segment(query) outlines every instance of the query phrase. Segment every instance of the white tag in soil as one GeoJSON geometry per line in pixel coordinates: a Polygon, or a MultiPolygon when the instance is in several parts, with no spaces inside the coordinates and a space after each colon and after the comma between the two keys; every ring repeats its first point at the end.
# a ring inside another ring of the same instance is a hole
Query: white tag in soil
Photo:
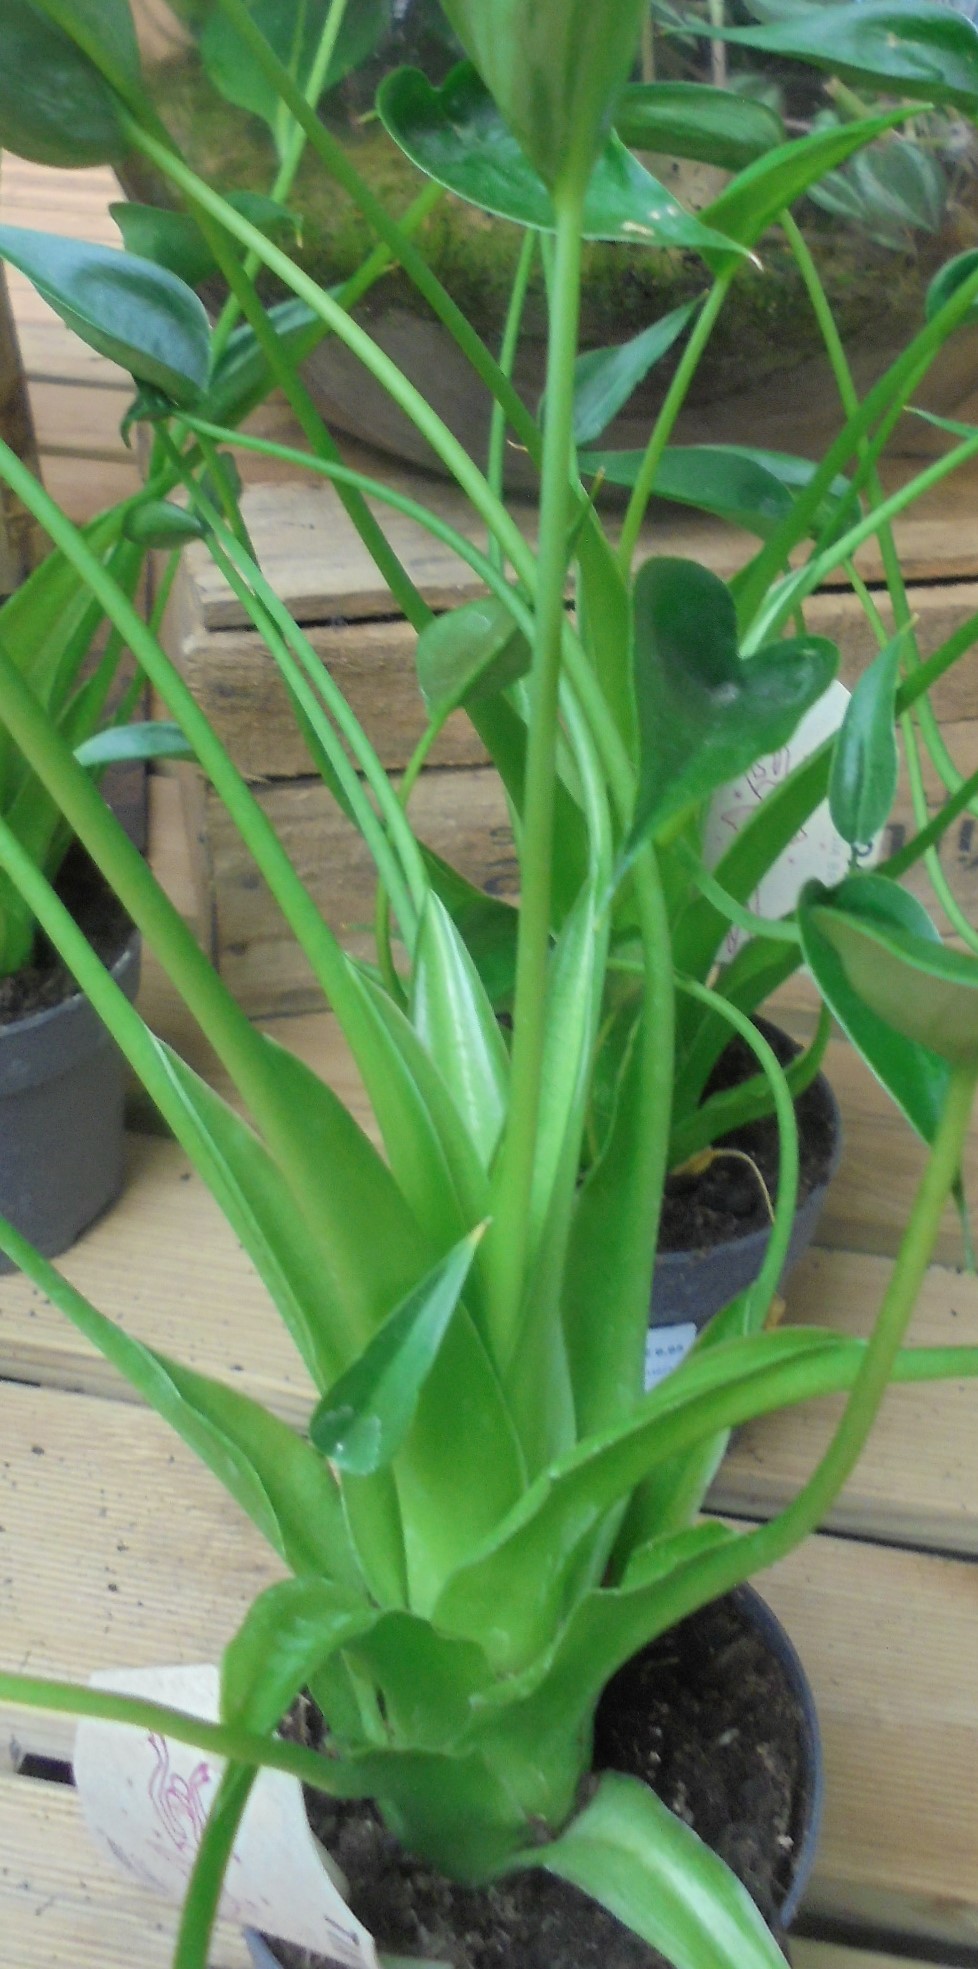
{"type": "MultiPolygon", "coordinates": [[[[793,769],[841,725],[851,693],[836,680],[804,716],[788,744],[774,754],[762,757],[745,776],[721,788],[710,803],[704,830],[704,856],[708,867],[713,869],[765,797],[783,781],[793,769]]],[[[849,866],[850,848],[834,828],[826,799],[815,810],[747,900],[747,908],[761,916],[775,919],[791,911],[805,882],[815,878],[830,887],[843,879],[849,866]]],[[[721,951],[725,962],[730,960],[747,937],[745,932],[732,927],[721,951]]],[[[859,855],[860,866],[872,866],[878,858],[883,835],[878,835],[859,855]]]]}
{"type": "MultiPolygon", "coordinates": [[[[199,1750],[135,1728],[85,1718],[76,1734],[74,1771],[85,1819],[97,1844],[142,1885],[177,1901],[182,1900],[204,1826],[225,1762],[199,1750]]],[[[373,1939],[351,1913],[342,1896],[343,1879],[308,1828],[300,1783],[283,1772],[263,1770],[256,1781],[233,1849],[220,1906],[221,1918],[316,1951],[341,1969],[379,1969],[373,1939]]],[[[91,1687],[158,1701],[211,1722],[219,1716],[219,1673],[213,1665],[102,1672],[91,1677],[91,1687]]]]}

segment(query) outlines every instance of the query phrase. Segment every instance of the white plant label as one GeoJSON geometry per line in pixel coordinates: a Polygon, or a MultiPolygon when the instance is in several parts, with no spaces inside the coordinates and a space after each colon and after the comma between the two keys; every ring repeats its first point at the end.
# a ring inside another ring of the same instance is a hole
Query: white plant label
{"type": "Polygon", "coordinates": [[[685,1359],[696,1337],[697,1329],[694,1321],[650,1327],[646,1342],[645,1365],[645,1390],[649,1391],[656,1386],[685,1359]]]}
{"type": "MultiPolygon", "coordinates": [[[[193,1747],[130,1727],[83,1718],[76,1733],[74,1771],[85,1819],[97,1845],[142,1886],[181,1901],[225,1762],[193,1747]]],[[[234,1845],[219,1910],[221,1918],[315,1951],[338,1969],[379,1969],[373,1939],[344,1903],[342,1876],[309,1830],[299,1781],[282,1772],[265,1769],[258,1774],[234,1845]]],[[[102,1672],[91,1677],[92,1688],[141,1697],[166,1704],[212,1722],[219,1717],[219,1673],[213,1665],[102,1672]]]]}
{"type": "MultiPolygon", "coordinates": [[[[709,868],[714,867],[767,794],[777,787],[794,767],[840,727],[850,696],[849,691],[836,680],[807,712],[787,745],[757,761],[747,774],[719,789],[711,803],[704,828],[704,857],[709,868]]],[[[831,887],[844,878],[850,863],[850,848],[833,826],[827,800],[815,810],[748,899],[747,907],[755,914],[773,919],[791,911],[805,882],[816,878],[831,887]]],[[[746,933],[732,926],[721,953],[727,962],[746,939],[746,933]]],[[[880,854],[881,834],[858,855],[861,867],[873,866],[880,854]]]]}

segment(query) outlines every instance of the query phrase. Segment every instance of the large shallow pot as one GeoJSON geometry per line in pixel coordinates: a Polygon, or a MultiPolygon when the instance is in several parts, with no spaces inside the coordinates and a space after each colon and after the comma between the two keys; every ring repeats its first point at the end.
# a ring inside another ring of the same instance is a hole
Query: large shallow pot
{"type": "MultiPolygon", "coordinates": [[[[598,1711],[595,1768],[630,1768],[634,1775],[649,1776],[668,1804],[680,1804],[698,1831],[738,1871],[780,1939],[795,1915],[814,1861],[823,1794],[822,1752],[812,1693],[796,1651],[778,1620],[753,1589],[742,1586],[714,1607],[703,1609],[635,1658],[608,1687],[598,1711]],[[773,1809],[762,1833],[751,1821],[759,1788],[773,1809]],[[790,1791],[770,1777],[784,1755],[791,1768],[790,1791]],[[661,1720],[678,1710],[685,1719],[675,1732],[661,1720]],[[733,1800],[727,1820],[721,1800],[733,1800]]],[[[576,1890],[537,1871],[506,1882],[507,1916],[517,1923],[519,1947],[510,1959],[516,1969],[668,1969],[662,1959],[576,1890]]],[[[449,1955],[450,1944],[424,1927],[424,1942],[417,1948],[407,1928],[428,1921],[428,1900],[407,1901],[410,1864],[364,1809],[337,1807],[343,1829],[328,1847],[350,1882],[350,1902],[385,1953],[461,1961],[475,1969],[504,1963],[497,1929],[488,1956],[485,1942],[472,1944],[472,1955],[449,1955]],[[386,1933],[377,1914],[382,1907],[391,1926],[386,1933]]],[[[440,1913],[448,1900],[457,1933],[479,1933],[488,1896],[452,1887],[433,1875],[420,1891],[440,1913]]],[[[317,1969],[316,1959],[250,1933],[247,1940],[257,1969],[317,1969]]]]}
{"type": "MultiPolygon", "coordinates": [[[[0,1027],[0,1212],[48,1258],[64,1252],[118,1195],[122,1183],[124,1070],[122,1057],[84,996],[76,994],[53,1006],[0,1027]]],[[[139,944],[134,934],[112,967],[112,975],[131,1001],[135,996],[139,975],[139,944]]],[[[0,1274],[15,1268],[0,1255],[0,1274]]]]}
{"type": "MultiPolygon", "coordinates": [[[[682,441],[737,441],[805,451],[820,449],[839,425],[838,395],[821,352],[821,338],[794,262],[778,232],[765,239],[760,260],[740,272],[710,341],[678,433],[682,441]]],[[[866,387],[923,321],[923,298],[932,273],[953,253],[973,243],[974,172],[969,138],[946,119],[923,135],[927,155],[946,147],[944,212],[929,227],[906,227],[885,245],[859,222],[840,219],[803,200],[798,211],[861,388],[866,387]]],[[[159,109],[193,166],[220,186],[266,189],[274,177],[275,155],[268,125],[223,101],[203,71],[192,34],[166,36],[167,0],[135,0],[150,36],[154,93],[159,109]]],[[[424,182],[371,115],[377,84],[391,68],[410,62],[439,82],[457,57],[438,0],[397,0],[389,27],[371,60],[327,94],[322,114],[372,188],[396,211],[405,210],[424,182]]],[[[403,276],[393,269],[368,296],[360,318],[475,456],[484,459],[490,404],[464,359],[403,276]]],[[[584,349],[624,340],[679,303],[703,293],[704,271],[696,256],[595,244],[586,250],[581,335],[584,349]]],[[[421,241],[430,264],[491,347],[498,349],[522,230],[448,196],[427,223],[421,241]]],[[[421,437],[335,337],[317,349],[307,369],[311,388],[334,427],[424,466],[437,462],[421,437]]],[[[374,242],[356,209],[314,159],[306,159],[289,202],[303,214],[299,259],[326,286],[354,271],[374,242]]],[[[939,412],[961,404],[978,378],[978,337],[968,330],[953,338],[916,400],[939,412]]],[[[528,296],[515,381],[531,409],[538,405],[544,372],[547,315],[542,274],[538,268],[528,296]]],[[[791,126],[803,127],[828,106],[824,78],[799,64],[783,64],[762,79],[778,91],[791,126]]],[[[627,447],[644,443],[672,371],[661,363],[609,434],[608,442],[627,447]]],[[[710,201],[726,178],[705,166],[651,158],[650,165],[693,210],[710,201]]],[[[129,195],[157,202],[171,196],[162,182],[133,160],[122,173],[129,195]]],[[[904,418],[897,438],[900,450],[933,450],[935,436],[918,418],[904,418]]],[[[195,30],[207,12],[206,0],[171,0],[172,8],[195,30]]],[[[696,72],[693,42],[677,57],[681,76],[696,72]]],[[[514,484],[531,478],[514,449],[509,460],[514,484]]],[[[666,78],[677,61],[667,38],[658,55],[666,78]]]]}

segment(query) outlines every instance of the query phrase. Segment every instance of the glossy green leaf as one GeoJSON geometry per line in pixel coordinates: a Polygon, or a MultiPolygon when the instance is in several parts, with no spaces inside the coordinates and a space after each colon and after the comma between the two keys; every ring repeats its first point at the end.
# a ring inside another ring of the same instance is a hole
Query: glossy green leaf
{"type": "Polygon", "coordinates": [[[786,141],[782,118],[766,104],[725,89],[713,88],[702,83],[659,81],[627,84],[620,96],[613,116],[616,133],[630,148],[701,161],[736,172],[786,141]]]}
{"type": "MultiPolygon", "coordinates": [[[[905,112],[897,111],[813,133],[786,144],[745,168],[716,199],[703,209],[702,221],[739,242],[745,248],[754,248],[777,217],[829,171],[905,119],[905,112]]],[[[864,12],[869,0],[862,0],[858,12],[864,12]]]]}
{"type": "MultiPolygon", "coordinates": [[[[417,167],[460,197],[493,214],[540,230],[552,230],[557,222],[548,189],[527,160],[474,71],[465,64],[453,71],[440,91],[416,70],[401,69],[386,79],[378,93],[378,108],[389,134],[417,167]]],[[[583,218],[583,237],[676,248],[703,253],[738,250],[731,242],[684,211],[670,193],[649,174],[617,139],[609,139],[588,181],[583,218]]]]}
{"type": "Polygon", "coordinates": [[[527,673],[531,662],[531,649],[500,598],[488,596],[436,617],[419,635],[415,660],[419,686],[432,720],[440,723],[453,709],[487,700],[527,673]]]}
{"type": "Polygon", "coordinates": [[[847,984],[869,1011],[906,1040],[954,1064],[978,1063],[978,962],[973,956],[945,948],[929,923],[927,931],[909,927],[908,896],[884,877],[855,877],[820,900],[812,894],[807,901],[808,917],[817,934],[830,944],[840,962],[847,984]]]}
{"type": "Polygon", "coordinates": [[[723,39],[764,53],[801,60],[858,85],[934,104],[950,104],[967,111],[978,107],[978,37],[970,20],[933,0],[860,0],[860,5],[818,7],[775,21],[745,28],[721,30],[723,39]]]}
{"type": "MultiPolygon", "coordinates": [[[[232,334],[223,353],[218,359],[205,397],[198,409],[214,423],[234,426],[265,398],[272,383],[270,365],[251,325],[243,322],[232,334]]],[[[327,331],[322,320],[306,303],[291,297],[267,309],[267,319],[275,330],[284,354],[299,364],[323,338],[327,331]]]]}
{"type": "Polygon", "coordinates": [[[199,518],[185,508],[165,499],[151,499],[134,506],[126,517],[124,529],[126,537],[143,547],[167,551],[181,547],[191,540],[205,537],[207,529],[199,518]]]}
{"type": "Polygon", "coordinates": [[[632,603],[630,585],[605,532],[592,513],[576,541],[578,631],[620,735],[631,758],[637,753],[637,734],[632,661],[632,603]]]}
{"type": "Polygon", "coordinates": [[[112,763],[168,757],[175,758],[190,758],[195,755],[180,727],[171,721],[147,720],[127,725],[110,727],[95,734],[75,748],[75,756],[79,763],[87,767],[101,767],[112,763]]]}
{"type": "MultiPolygon", "coordinates": [[[[844,1031],[923,1141],[933,1141],[947,1093],[949,1074],[947,1063],[928,1047],[899,1041],[890,1027],[853,987],[835,944],[826,934],[814,907],[823,894],[818,884],[804,890],[798,906],[798,921],[805,958],[823,998],[844,1031]]],[[[857,881],[863,893],[857,900],[865,907],[880,890],[884,921],[900,921],[913,935],[935,939],[937,934],[921,903],[883,877],[865,876],[843,884],[839,894],[850,897],[857,881]]]]}
{"type": "MultiPolygon", "coordinates": [[[[189,214],[134,202],[123,202],[111,204],[108,210],[120,230],[126,252],[164,267],[192,288],[220,270],[210,247],[196,222],[189,214]]],[[[228,204],[266,236],[278,242],[295,240],[299,231],[299,218],[274,200],[253,192],[224,192],[228,204]]]]}
{"type": "Polygon", "coordinates": [[[565,183],[582,189],[609,129],[619,90],[627,80],[636,52],[648,0],[442,0],[443,9],[523,151],[548,185],[565,183]]]}
{"type": "Polygon", "coordinates": [[[440,1634],[427,1621],[407,1612],[395,1611],[385,1614],[368,1634],[351,1645],[350,1656],[369,1676],[381,1694],[386,1722],[400,1738],[427,1750],[448,1747],[459,1740],[471,1719],[471,1699],[490,1686],[493,1674],[479,1645],[440,1634]]]}
{"type": "MultiPolygon", "coordinates": [[[[809,460],[756,447],[705,444],[667,447],[660,461],[653,488],[656,496],[705,511],[767,539],[792,508],[795,494],[808,484],[817,467],[809,460]]],[[[644,451],[583,451],[578,462],[583,473],[602,472],[609,483],[632,487],[636,484],[642,467],[644,451]]],[[[833,507],[849,494],[849,482],[839,475],[813,521],[813,529],[821,533],[831,524],[833,507]]]]}
{"type": "Polygon", "coordinates": [[[825,638],[803,637],[769,645],[747,660],[739,655],[734,604],[725,583],[697,563],[663,557],[645,562],[635,582],[636,690],[642,746],[640,780],[631,837],[632,844],[749,767],[757,758],[786,744],[802,715],[828,687],[836,669],[837,651],[825,638]]]}
{"type": "MultiPolygon", "coordinates": [[[[925,317],[928,322],[934,319],[958,288],[978,274],[978,248],[971,248],[947,262],[932,279],[927,291],[925,303],[925,317]]],[[[978,314],[978,296],[975,297],[963,321],[972,321],[978,314]]]]}
{"type": "Polygon", "coordinates": [[[220,1714],[224,1722],[240,1722],[263,1735],[276,1727],[297,1695],[331,1655],[374,1625],[379,1615],[362,1596],[320,1578],[299,1578],[277,1582],[256,1598],[222,1656],[220,1714]]]}
{"type": "Polygon", "coordinates": [[[69,238],[0,225],[0,257],[20,269],[65,323],[87,344],[182,406],[196,404],[207,383],[210,363],[210,329],[205,311],[196,294],[164,269],[117,251],[69,238]]]}
{"type": "Polygon", "coordinates": [[[0,147],[36,162],[60,168],[82,167],[118,161],[127,148],[115,97],[98,70],[63,30],[45,17],[40,7],[27,0],[4,0],[2,25],[3,45],[0,66],[0,147]]]}
{"type": "Polygon", "coordinates": [[[459,1303],[483,1227],[479,1227],[444,1257],[387,1318],[362,1354],[324,1396],[310,1421],[311,1442],[339,1468],[357,1476],[371,1475],[391,1462],[412,1425],[422,1388],[429,1377],[459,1303]]]}
{"type": "Polygon", "coordinates": [[[823,209],[855,221],[870,238],[892,250],[907,250],[909,233],[915,230],[936,232],[942,223],[947,195],[947,179],[940,163],[912,142],[895,138],[857,155],[844,172],[833,172],[810,189],[810,197],[823,209]]]}
{"type": "Polygon", "coordinates": [[[579,445],[587,445],[602,432],[623,407],[653,366],[668,352],[691,321],[700,304],[693,302],[673,310],[629,341],[609,348],[593,350],[577,358],[574,382],[574,442],[579,445]]]}
{"type": "Polygon", "coordinates": [[[748,1893],[723,1861],[644,1784],[616,1773],[604,1773],[592,1799],[557,1839],[523,1862],[539,1866],[582,1889],[680,1969],[781,1969],[784,1955],[748,1893]]]}
{"type": "Polygon", "coordinates": [[[900,633],[885,647],[857,681],[836,739],[829,782],[829,804],[832,821],[840,836],[853,847],[867,845],[888,818],[896,791],[899,769],[899,759],[894,714],[901,653],[907,637],[900,633]]]}
{"type": "Polygon", "coordinates": [[[47,16],[52,23],[70,36],[112,85],[128,91],[140,91],[142,84],[142,69],[138,39],[130,0],[35,0],[37,11],[47,16]]]}
{"type": "MultiPolygon", "coordinates": [[[[199,41],[201,57],[212,84],[227,101],[262,118],[277,135],[282,104],[258,60],[219,7],[212,10],[199,41]]],[[[248,0],[254,22],[295,80],[305,89],[328,16],[330,0],[305,0],[301,10],[294,0],[248,0]]],[[[389,0],[357,0],[345,10],[322,90],[324,94],[372,55],[391,18],[389,0]]]]}
{"type": "Polygon", "coordinates": [[[0,1246],[43,1293],[101,1353],[214,1474],[270,1544],[296,1572],[316,1571],[356,1589],[363,1582],[343,1522],[337,1486],[324,1460],[286,1424],[246,1396],[158,1354],[114,1325],[11,1227],[0,1218],[0,1246]]]}
{"type": "Polygon", "coordinates": [[[449,913],[433,893],[427,900],[417,936],[411,982],[410,1009],[412,1022],[440,1074],[485,1165],[489,1167],[505,1117],[509,1076],[509,1058],[497,1018],[474,964],[449,913]]]}

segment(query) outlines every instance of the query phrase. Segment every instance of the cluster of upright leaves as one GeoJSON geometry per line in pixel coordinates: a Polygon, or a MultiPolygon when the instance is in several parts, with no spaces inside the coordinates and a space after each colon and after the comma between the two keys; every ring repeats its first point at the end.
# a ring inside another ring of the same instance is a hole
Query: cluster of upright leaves
{"type": "MultiPolygon", "coordinates": [[[[607,473],[740,520],[762,539],[756,561],[730,585],[692,562],[658,557],[625,572],[576,484],[572,531],[580,625],[566,629],[548,961],[540,985],[544,1052],[515,1298],[500,1321],[497,1258],[500,1153],[521,1091],[502,1024],[518,955],[518,916],[418,850],[364,737],[341,712],[317,661],[248,556],[227,471],[203,451],[268,382],[270,355],[251,326],[220,349],[188,284],[211,251],[198,215],[128,214],[123,255],[4,230],[0,252],[25,270],[82,338],[127,366],[164,437],[145,502],[80,539],[41,504],[61,549],[42,585],[64,647],[66,609],[89,607],[126,633],[219,790],[331,997],[372,1100],[383,1156],[316,1074],[247,1024],[104,814],[16,637],[16,613],[0,624],[4,771],[28,761],[143,922],[243,1097],[244,1120],[144,1028],[64,922],[1,819],[0,864],[44,920],[220,1202],[296,1343],[316,1394],[307,1434],[298,1437],[248,1399],[122,1335],[7,1229],[0,1242],[217,1474],[296,1575],[260,1600],[224,1660],[224,1715],[267,1733],[302,1685],[320,1701],[333,1743],[326,1781],[342,1795],[371,1795],[410,1845],[463,1880],[538,1863],[592,1891],[683,1969],[771,1969],[781,1959],[747,1898],[697,1840],[638,1785],[610,1778],[574,1817],[595,1705],[609,1677],[640,1645],[797,1537],[798,1514],[750,1538],[697,1516],[728,1429],[775,1406],[852,1387],[873,1350],[821,1330],[762,1331],[778,1250],[757,1291],[726,1309],[682,1368],[654,1392],[641,1392],[654,1205],[679,1100],[666,1072],[676,967],[692,1009],[681,1024],[677,1082],[693,1110],[723,1040],[803,952],[828,1002],[923,1137],[940,1145],[951,1085],[978,1074],[978,965],[944,949],[920,907],[882,875],[806,892],[786,935],[762,935],[707,989],[720,942],[767,867],[823,796],[854,851],[880,826],[893,795],[900,639],[865,673],[838,743],[792,777],[709,878],[696,845],[704,806],[720,785],[784,743],[835,672],[836,651],[806,632],[780,634],[803,587],[779,588],[791,551],[815,535],[815,567],[846,556],[862,521],[859,442],[870,420],[819,467],[760,450],[665,446],[642,461],[601,461],[607,473]],[[129,606],[122,555],[193,531],[206,538],[281,666],[328,782],[400,883],[408,973],[385,984],[337,948],[241,781],[129,606]],[[360,809],[348,743],[381,811],[360,809]],[[182,475],[191,510],[166,501],[182,475]],[[747,602],[770,564],[761,607],[747,602]]],[[[788,143],[772,110],[711,92],[629,82],[646,0],[443,0],[470,60],[438,91],[410,72],[390,79],[379,104],[390,134],[437,181],[520,224],[547,233],[570,197],[582,203],[586,233],[694,250],[725,284],[781,210],[901,120],[899,109],[788,143]],[[737,175],[695,219],[638,166],[628,142],[718,160],[737,175]]],[[[140,83],[125,3],[12,0],[12,63],[0,78],[0,138],[53,161],[86,162],[137,139],[140,83]],[[53,79],[77,112],[59,147],[47,81],[53,79]]],[[[471,473],[516,579],[481,560],[492,594],[422,630],[417,665],[432,728],[464,706],[496,760],[521,833],[536,712],[533,559],[471,473]]],[[[844,70],[862,85],[971,107],[978,103],[978,44],[936,7],[866,5],[831,12],[831,51],[821,9],[745,33],[844,70]]],[[[272,53],[258,60],[233,0],[219,0],[207,28],[210,65],[278,130],[277,66],[301,86],[332,28],[327,7],[303,10],[300,35],[283,39],[286,8],[254,0],[272,53]]],[[[284,352],[327,325],[374,361],[361,332],[288,266],[289,213],[211,199],[211,216],[293,287],[271,319],[284,352]]],[[[698,327],[693,306],[577,371],[576,441],[592,444],[650,364],[698,327]]],[[[973,305],[978,273],[970,263],[949,275],[924,332],[928,354],[973,305]]],[[[368,46],[384,10],[368,6],[334,37],[329,78],[368,46]]],[[[918,1241],[944,1199],[926,1197],[918,1241]]]]}

